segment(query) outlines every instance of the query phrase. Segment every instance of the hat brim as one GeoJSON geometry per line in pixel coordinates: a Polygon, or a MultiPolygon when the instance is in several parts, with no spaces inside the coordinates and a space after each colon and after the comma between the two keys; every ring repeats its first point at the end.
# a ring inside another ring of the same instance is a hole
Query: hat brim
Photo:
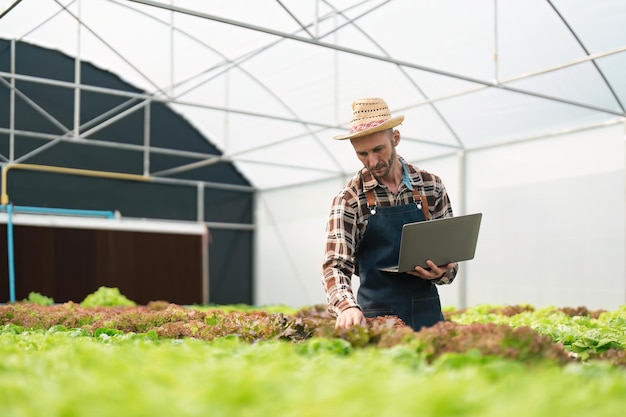
{"type": "Polygon", "coordinates": [[[356,138],[369,135],[378,132],[395,127],[401,124],[404,120],[404,116],[402,115],[391,119],[377,126],[364,130],[345,135],[334,136],[334,139],[339,140],[343,140],[356,138]]]}

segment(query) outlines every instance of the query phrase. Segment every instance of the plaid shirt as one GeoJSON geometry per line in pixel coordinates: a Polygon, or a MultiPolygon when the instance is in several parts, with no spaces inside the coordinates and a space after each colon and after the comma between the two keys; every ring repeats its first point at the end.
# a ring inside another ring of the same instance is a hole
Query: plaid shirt
{"type": "MultiPolygon", "coordinates": [[[[350,307],[360,307],[352,290],[351,279],[356,270],[356,260],[355,256],[366,229],[370,215],[367,205],[366,191],[374,189],[377,207],[384,207],[411,204],[413,200],[412,190],[403,181],[396,196],[385,186],[381,185],[365,167],[358,172],[334,198],[326,228],[327,235],[325,253],[322,266],[322,279],[330,312],[336,315],[350,307]]],[[[425,194],[428,202],[429,210],[432,219],[452,217],[453,213],[450,201],[442,181],[439,177],[407,163],[401,156],[400,160],[407,170],[409,179],[413,187],[417,186],[421,194],[425,194]]],[[[458,265],[433,283],[440,285],[452,283],[458,270],[458,265]]]]}

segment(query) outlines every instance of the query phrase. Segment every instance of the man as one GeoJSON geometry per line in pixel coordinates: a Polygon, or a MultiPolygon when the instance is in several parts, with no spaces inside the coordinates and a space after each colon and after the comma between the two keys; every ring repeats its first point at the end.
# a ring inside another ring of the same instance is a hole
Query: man
{"type": "Polygon", "coordinates": [[[447,192],[440,178],[408,163],[395,152],[402,136],[395,128],[403,122],[404,116],[392,118],[386,102],[380,98],[363,98],[352,103],[353,115],[348,134],[334,137],[338,140],[350,140],[357,156],[364,166],[334,198],[326,228],[327,238],[322,273],[329,311],[336,316],[336,327],[366,326],[366,318],[394,315],[416,330],[443,320],[440,301],[436,285],[450,284],[456,276],[459,264],[436,265],[431,261],[427,262],[429,269],[418,267],[407,273],[384,272],[379,269],[397,263],[402,226],[406,223],[454,216],[447,192]],[[356,299],[351,283],[353,273],[361,279],[356,299]]]}

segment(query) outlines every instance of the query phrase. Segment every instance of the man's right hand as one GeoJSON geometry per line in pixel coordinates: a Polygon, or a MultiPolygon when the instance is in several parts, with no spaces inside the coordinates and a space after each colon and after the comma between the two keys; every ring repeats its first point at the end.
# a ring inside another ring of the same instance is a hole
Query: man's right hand
{"type": "Polygon", "coordinates": [[[347,329],[355,325],[362,326],[366,326],[367,322],[365,317],[363,313],[359,308],[355,307],[351,307],[343,311],[337,316],[335,328],[343,328],[347,329]]]}

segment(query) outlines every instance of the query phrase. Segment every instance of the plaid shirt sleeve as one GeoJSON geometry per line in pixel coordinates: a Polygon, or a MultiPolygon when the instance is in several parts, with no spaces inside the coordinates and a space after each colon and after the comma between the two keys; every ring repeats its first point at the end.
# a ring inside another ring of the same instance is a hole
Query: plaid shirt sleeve
{"type": "Polygon", "coordinates": [[[358,216],[358,195],[350,192],[350,188],[346,188],[343,192],[337,195],[333,200],[326,229],[327,239],[322,268],[322,277],[327,299],[329,312],[335,315],[346,309],[353,307],[360,308],[353,293],[351,284],[352,276],[355,272],[355,257],[358,228],[357,220],[358,216]]]}

